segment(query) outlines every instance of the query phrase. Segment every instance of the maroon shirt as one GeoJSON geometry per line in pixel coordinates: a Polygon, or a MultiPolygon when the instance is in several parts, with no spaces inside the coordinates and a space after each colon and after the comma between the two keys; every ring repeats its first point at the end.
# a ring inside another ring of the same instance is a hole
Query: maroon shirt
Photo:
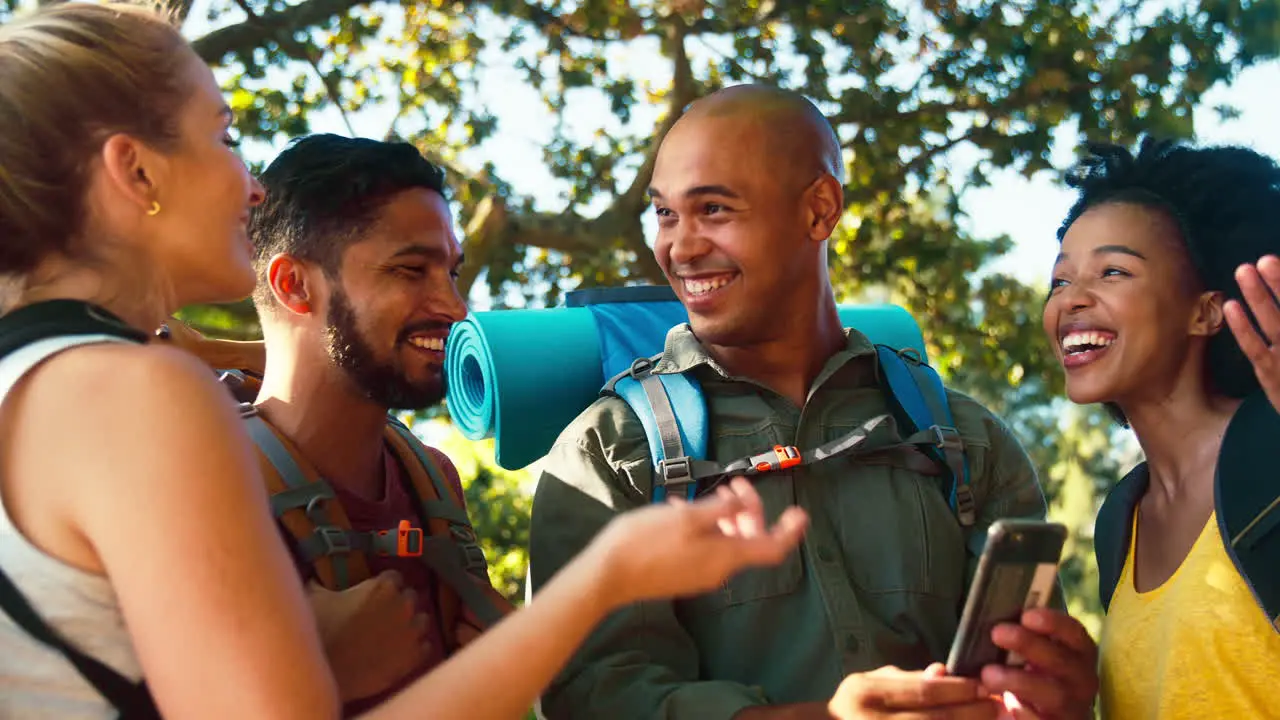
{"type": "MultiPolygon", "coordinates": [[[[368,563],[373,576],[391,568],[401,573],[407,586],[416,590],[419,607],[428,617],[427,637],[430,647],[426,660],[400,682],[381,694],[348,703],[343,710],[347,716],[358,714],[377,705],[442,662],[446,657],[436,598],[436,584],[439,580],[419,558],[382,557],[367,553],[368,563]]],[[[349,519],[354,530],[365,531],[396,529],[400,520],[409,518],[415,527],[423,528],[421,513],[405,487],[410,481],[390,448],[384,444],[385,485],[381,499],[371,501],[354,495],[340,486],[333,487],[338,500],[349,519]]],[[[456,470],[445,454],[433,448],[427,448],[446,480],[461,497],[463,490],[456,470]]]]}

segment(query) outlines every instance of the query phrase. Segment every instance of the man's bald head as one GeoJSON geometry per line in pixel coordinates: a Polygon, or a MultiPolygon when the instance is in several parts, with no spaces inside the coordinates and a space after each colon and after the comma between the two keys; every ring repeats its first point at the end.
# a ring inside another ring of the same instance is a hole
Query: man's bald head
{"type": "Polygon", "coordinates": [[[733,86],[695,102],[666,135],[656,157],[649,190],[658,224],[654,255],[688,311],[693,332],[705,343],[722,347],[745,347],[780,337],[792,325],[813,327],[819,308],[832,304],[827,265],[827,242],[843,214],[843,176],[839,145],[831,126],[814,105],[798,94],[762,86],[733,86]]]}
{"type": "Polygon", "coordinates": [[[705,121],[730,122],[739,121],[752,127],[761,143],[760,147],[751,149],[765,154],[766,165],[779,169],[790,169],[790,178],[806,184],[813,181],[821,173],[831,174],[843,185],[844,171],[839,141],[830,123],[815,105],[799,93],[767,85],[749,84],[725,88],[692,103],[673,129],[673,133],[705,121]]]}

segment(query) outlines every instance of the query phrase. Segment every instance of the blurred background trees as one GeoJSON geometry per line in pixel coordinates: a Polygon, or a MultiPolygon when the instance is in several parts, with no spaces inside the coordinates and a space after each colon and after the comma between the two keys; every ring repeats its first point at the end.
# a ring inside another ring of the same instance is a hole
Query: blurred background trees
{"type": "MultiPolygon", "coordinates": [[[[789,0],[504,0],[372,2],[348,0],[184,0],[185,30],[226,88],[250,163],[262,165],[291,137],[320,130],[408,140],[448,169],[457,222],[465,237],[467,261],[461,282],[477,308],[554,305],[566,289],[663,280],[648,248],[653,226],[644,195],[656,143],[690,100],[727,84],[762,80],[801,90],[827,113],[846,148],[848,216],[831,245],[831,267],[842,301],[892,301],[909,308],[923,325],[932,361],[955,387],[976,396],[1008,420],[1041,468],[1054,515],[1074,530],[1065,572],[1073,609],[1092,617],[1098,610],[1090,528],[1100,493],[1136,460],[1131,447],[1099,408],[1077,408],[1062,401],[1062,378],[1039,328],[1045,287],[994,266],[1014,248],[1010,236],[979,236],[965,216],[965,198],[1010,169],[1030,178],[1062,172],[1052,153],[1055,141],[1073,150],[1082,139],[1134,142],[1143,131],[1189,138],[1207,93],[1256,64],[1273,61],[1280,46],[1280,0],[853,0],[796,2],[789,0]],[[546,141],[520,143],[536,125],[546,141]],[[511,104],[516,89],[537,101],[511,104]]],[[[496,468],[489,443],[468,443],[447,428],[447,410],[440,408],[418,425],[460,464],[474,517],[502,587],[517,600],[522,595],[529,500],[528,474],[496,468]]],[[[187,309],[187,318],[209,333],[252,338],[258,330],[250,304],[187,309]]],[[[27,6],[21,0],[0,0],[0,19],[27,6]]],[[[1216,107],[1218,117],[1231,118],[1234,108],[1216,107]]]]}

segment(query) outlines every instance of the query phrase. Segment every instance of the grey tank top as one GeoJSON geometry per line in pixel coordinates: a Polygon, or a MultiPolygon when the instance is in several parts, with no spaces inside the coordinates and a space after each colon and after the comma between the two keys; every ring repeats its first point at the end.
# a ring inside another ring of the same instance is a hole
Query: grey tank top
{"type": "MultiPolygon", "coordinates": [[[[36,548],[13,526],[0,491],[0,566],[44,621],[72,645],[135,682],[143,675],[113,589],[107,578],[76,569],[36,548]]],[[[0,718],[115,718],[117,713],[60,653],[32,638],[0,610],[0,718]]],[[[16,384],[30,369],[62,350],[94,343],[127,341],[108,335],[81,335],[54,338],[33,343],[0,360],[0,404],[16,384]]]]}

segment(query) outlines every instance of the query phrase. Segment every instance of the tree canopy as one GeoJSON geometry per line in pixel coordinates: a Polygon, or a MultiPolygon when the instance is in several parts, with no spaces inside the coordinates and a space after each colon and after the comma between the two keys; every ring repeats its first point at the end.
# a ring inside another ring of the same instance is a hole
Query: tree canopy
{"type": "MultiPolygon", "coordinates": [[[[828,115],[845,148],[847,216],[830,246],[833,277],[842,299],[878,298],[905,305],[922,323],[931,357],[949,381],[1003,415],[1023,440],[1043,474],[1054,512],[1077,531],[1066,571],[1076,609],[1095,611],[1089,530],[1098,494],[1118,476],[1115,428],[1098,408],[1063,408],[1062,376],[1038,326],[1045,289],[988,270],[1012,246],[1008,237],[974,237],[962,224],[962,197],[1000,171],[1059,173],[1049,160],[1053,138],[1065,128],[1077,139],[1135,142],[1142,132],[1189,138],[1194,132],[1193,112],[1211,88],[1280,52],[1280,0],[962,0],[647,0],[498,0],[393,2],[350,0],[181,0],[193,46],[219,73],[253,160],[262,161],[286,138],[309,133],[318,114],[385,119],[379,135],[407,139],[446,168],[468,254],[460,285],[489,295],[497,306],[552,304],[569,288],[663,280],[647,242],[645,193],[657,143],[691,100],[725,85],[759,80],[801,90],[828,115]],[[514,167],[493,156],[476,164],[477,151],[534,116],[551,118],[555,133],[540,152],[559,200],[534,199],[534,189],[511,182],[514,167]],[[498,116],[477,97],[497,71],[516,74],[543,99],[524,116],[498,116]],[[580,116],[606,109],[604,127],[583,127],[580,116]]],[[[190,318],[230,335],[255,333],[251,305],[190,310],[190,318]]],[[[507,477],[481,468],[485,484],[507,477]]]]}

